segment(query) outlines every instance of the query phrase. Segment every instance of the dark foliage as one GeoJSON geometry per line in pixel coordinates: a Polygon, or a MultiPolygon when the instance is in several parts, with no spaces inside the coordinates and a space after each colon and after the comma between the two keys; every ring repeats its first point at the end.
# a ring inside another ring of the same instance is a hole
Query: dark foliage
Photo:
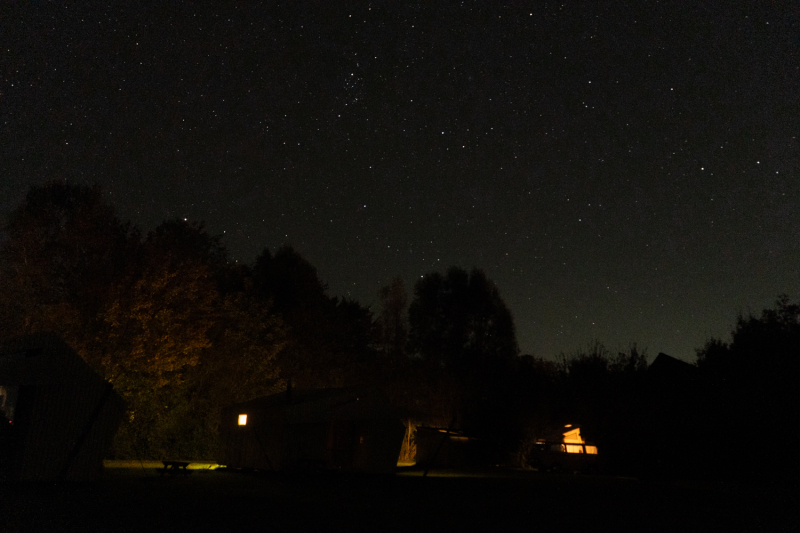
{"type": "Polygon", "coordinates": [[[398,276],[379,291],[378,298],[380,309],[375,325],[375,338],[376,346],[383,358],[394,364],[398,364],[405,355],[406,346],[408,339],[408,320],[407,316],[408,298],[402,278],[398,276]]]}
{"type": "Polygon", "coordinates": [[[512,317],[500,296],[497,288],[480,269],[468,272],[453,266],[445,275],[433,273],[419,280],[415,285],[414,298],[409,308],[409,353],[424,368],[425,382],[418,384],[426,390],[419,396],[427,398],[424,408],[438,416],[445,424],[480,437],[493,439],[507,443],[518,430],[518,415],[520,407],[515,401],[517,391],[513,387],[513,367],[518,350],[512,317]]]}
{"type": "Polygon", "coordinates": [[[11,215],[0,251],[0,336],[6,339],[19,334],[53,331],[62,337],[124,396],[129,409],[115,443],[116,455],[129,457],[212,456],[219,404],[270,392],[279,384],[274,360],[284,343],[284,327],[267,305],[247,295],[245,275],[228,265],[220,238],[209,235],[201,225],[178,220],[164,222],[142,239],[138,231],[119,221],[104,200],[101,189],[54,181],[31,189],[24,202],[11,215]]]}
{"type": "Polygon", "coordinates": [[[58,333],[128,401],[128,414],[114,446],[118,457],[213,457],[220,407],[282,390],[289,384],[300,389],[377,383],[408,416],[424,423],[462,430],[491,442],[504,453],[515,451],[523,464],[526,445],[543,432],[566,423],[579,424],[601,449],[607,465],[617,473],[730,476],[734,472],[755,479],[800,471],[798,460],[781,445],[764,446],[755,453],[742,453],[742,442],[766,439],[794,442],[800,435],[794,423],[800,413],[793,388],[800,369],[800,306],[783,297],[759,316],[739,316],[730,342],[712,338],[698,353],[697,364],[647,370],[647,355],[635,346],[614,356],[599,342],[556,363],[529,356],[519,357],[513,320],[495,285],[482,271],[454,268],[422,277],[415,285],[411,305],[399,277],[378,293],[379,317],[357,302],[329,296],[314,267],[290,246],[281,247],[273,254],[265,249],[252,267],[229,263],[220,238],[209,234],[202,225],[179,220],[166,221],[142,238],[139,231],[118,219],[98,188],[53,182],[34,188],[11,215],[0,248],[0,338],[45,331],[58,333]]]}
{"type": "Polygon", "coordinates": [[[74,186],[58,180],[32,188],[21,205],[11,213],[0,250],[0,334],[5,337],[51,330],[59,331],[71,325],[91,329],[89,322],[102,310],[108,288],[126,270],[132,242],[139,240],[136,231],[119,221],[111,207],[104,202],[100,187],[74,186]]]}
{"type": "Polygon", "coordinates": [[[739,315],[730,344],[718,339],[711,339],[698,353],[697,364],[702,372],[705,385],[702,405],[698,407],[710,422],[709,429],[719,440],[713,462],[719,473],[737,473],[755,478],[797,475],[800,471],[800,462],[790,450],[777,442],[797,442],[800,433],[795,422],[800,416],[800,406],[796,399],[796,383],[800,370],[800,306],[789,301],[788,297],[780,296],[774,309],[765,309],[760,317],[739,315]],[[765,442],[755,454],[745,442],[765,442]]]}
{"type": "Polygon", "coordinates": [[[444,277],[438,273],[429,274],[418,281],[414,291],[414,298],[409,309],[410,332],[409,337],[409,348],[411,353],[433,364],[456,369],[466,369],[490,360],[496,361],[507,360],[518,354],[513,320],[496,287],[483,272],[477,269],[469,273],[453,266],[444,277]]]}
{"type": "Polygon", "coordinates": [[[561,355],[557,369],[551,368],[537,380],[545,383],[547,392],[538,402],[546,406],[542,413],[538,414],[530,433],[533,437],[540,436],[549,429],[558,428],[568,423],[582,427],[582,436],[597,445],[601,450],[603,462],[608,469],[620,473],[630,473],[634,470],[635,448],[640,440],[637,436],[640,426],[645,376],[647,368],[647,354],[634,344],[625,353],[619,352],[616,356],[597,340],[585,349],[576,351],[572,356],[561,355]],[[543,381],[544,376],[550,376],[549,381],[543,381]]]}
{"type": "Polygon", "coordinates": [[[253,272],[255,292],[262,300],[272,301],[276,311],[289,328],[288,341],[278,360],[282,378],[300,388],[318,388],[350,385],[371,380],[369,370],[374,359],[372,344],[372,316],[369,310],[354,301],[327,296],[327,287],[319,279],[315,268],[290,246],[283,246],[272,255],[266,248],[256,260],[253,272]]]}

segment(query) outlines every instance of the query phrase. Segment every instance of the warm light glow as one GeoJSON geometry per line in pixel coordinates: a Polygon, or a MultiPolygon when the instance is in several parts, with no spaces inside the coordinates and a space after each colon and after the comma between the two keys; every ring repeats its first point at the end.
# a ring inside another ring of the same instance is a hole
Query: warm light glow
{"type": "MultiPolygon", "coordinates": [[[[581,437],[580,432],[580,428],[575,428],[563,433],[563,443],[560,448],[567,453],[581,453],[597,455],[598,454],[597,447],[593,445],[586,445],[585,441],[581,437]]],[[[571,425],[567,425],[564,427],[571,427],[571,425]]]]}
{"type": "Polygon", "coordinates": [[[238,425],[242,426],[246,425],[247,421],[247,414],[240,414],[238,417],[238,425]]]}
{"type": "Polygon", "coordinates": [[[584,442],[580,435],[580,428],[576,428],[569,431],[563,432],[563,443],[583,444],[584,442]]]}
{"type": "Polygon", "coordinates": [[[397,466],[413,466],[416,462],[416,443],[414,437],[416,430],[416,428],[410,419],[404,421],[405,430],[405,434],[398,459],[397,466]]]}

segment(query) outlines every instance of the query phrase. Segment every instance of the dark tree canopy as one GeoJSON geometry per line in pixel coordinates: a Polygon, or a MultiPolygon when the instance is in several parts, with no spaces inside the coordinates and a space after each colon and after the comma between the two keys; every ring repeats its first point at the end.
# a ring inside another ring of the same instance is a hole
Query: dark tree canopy
{"type": "Polygon", "coordinates": [[[731,335],[733,341],[728,343],[716,338],[710,339],[704,347],[698,351],[697,365],[720,379],[732,379],[736,381],[749,380],[758,375],[783,382],[795,375],[800,367],[800,305],[791,303],[787,296],[780,296],[774,309],[764,309],[760,317],[738,315],[736,326],[731,335]]]}
{"type": "Polygon", "coordinates": [[[307,315],[309,321],[313,321],[317,318],[308,314],[315,315],[325,306],[329,299],[326,294],[327,287],[318,279],[316,268],[290,246],[282,246],[272,255],[269,250],[265,249],[255,262],[254,273],[259,293],[266,297],[271,298],[277,311],[300,320],[307,315]]]}
{"type": "Polygon", "coordinates": [[[399,362],[405,354],[406,346],[408,339],[408,298],[402,278],[397,276],[387,285],[381,288],[378,294],[379,312],[376,322],[376,342],[379,350],[388,361],[399,362]]]}
{"type": "Polygon", "coordinates": [[[219,270],[225,266],[227,258],[227,252],[221,241],[221,236],[212,236],[206,231],[203,223],[188,222],[184,220],[176,219],[163,222],[147,235],[144,244],[147,248],[146,255],[154,260],[163,260],[167,258],[173,262],[202,263],[219,270]]]}
{"type": "Polygon", "coordinates": [[[136,233],[118,220],[112,207],[104,202],[101,188],[75,185],[59,181],[53,181],[39,187],[32,188],[21,205],[11,213],[0,250],[0,308],[0,334],[11,335],[46,330],[60,331],[68,322],[78,322],[99,312],[103,304],[107,288],[126,267],[130,244],[138,239],[136,233]]]}
{"type": "Polygon", "coordinates": [[[715,424],[715,430],[729,442],[720,455],[728,459],[749,475],[760,477],[782,471],[789,475],[800,474],[800,460],[780,446],[766,446],[757,463],[744,460],[735,444],[742,434],[764,436],[780,432],[782,442],[795,442],[800,436],[800,431],[794,422],[800,417],[800,408],[797,399],[797,381],[800,374],[800,305],[790,302],[787,296],[781,296],[773,309],[764,309],[760,317],[739,315],[729,343],[718,339],[711,339],[698,352],[697,364],[705,377],[708,390],[704,407],[706,418],[715,424]]]}
{"type": "Polygon", "coordinates": [[[416,283],[413,300],[409,309],[409,345],[411,353],[426,360],[446,366],[473,364],[483,360],[505,361],[519,353],[512,316],[500,296],[497,288],[482,271],[475,269],[470,273],[453,266],[444,276],[438,273],[426,275],[416,283]]]}
{"type": "Polygon", "coordinates": [[[21,334],[49,331],[59,334],[123,395],[129,409],[113,448],[119,456],[210,456],[215,440],[218,409],[226,402],[246,400],[281,388],[276,359],[286,343],[284,322],[272,312],[270,304],[247,292],[253,285],[248,271],[226,263],[226,253],[218,237],[209,235],[202,225],[179,220],[166,221],[142,238],[138,231],[119,221],[99,188],[54,181],[30,190],[24,202],[11,213],[0,248],[0,338],[5,339],[21,334]]]}
{"type": "Polygon", "coordinates": [[[420,393],[427,405],[422,407],[450,425],[487,437],[509,439],[515,428],[516,408],[512,405],[516,394],[509,387],[518,350],[512,316],[501,299],[497,287],[477,268],[470,273],[454,266],[444,275],[438,273],[428,274],[416,283],[413,300],[409,308],[409,353],[425,367],[426,382],[420,393]]]}
{"type": "Polygon", "coordinates": [[[253,271],[255,290],[261,299],[272,301],[274,308],[289,328],[288,343],[279,358],[280,374],[296,387],[307,388],[341,386],[369,380],[369,376],[364,371],[372,353],[372,316],[368,309],[354,301],[327,296],[327,286],[318,277],[316,268],[291,247],[283,246],[272,255],[266,248],[256,260],[253,271]]]}

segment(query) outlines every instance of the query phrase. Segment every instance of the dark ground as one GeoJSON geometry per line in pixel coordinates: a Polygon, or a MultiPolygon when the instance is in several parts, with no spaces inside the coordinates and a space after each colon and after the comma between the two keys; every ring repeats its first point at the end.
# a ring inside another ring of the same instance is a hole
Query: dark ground
{"type": "Polygon", "coordinates": [[[222,471],[194,471],[189,476],[159,477],[154,470],[108,469],[99,481],[81,484],[0,484],[0,533],[82,531],[124,532],[143,531],[413,531],[502,530],[647,531],[789,531],[796,527],[800,498],[786,487],[703,483],[647,484],[631,479],[500,471],[461,473],[433,472],[425,479],[417,472],[404,472],[390,478],[303,475],[296,477],[222,471]]]}

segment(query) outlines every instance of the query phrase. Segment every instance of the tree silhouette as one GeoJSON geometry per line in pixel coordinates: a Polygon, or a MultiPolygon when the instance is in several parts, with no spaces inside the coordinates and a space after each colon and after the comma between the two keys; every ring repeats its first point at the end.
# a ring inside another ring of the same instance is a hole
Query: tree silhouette
{"type": "Polygon", "coordinates": [[[712,338],[698,352],[697,365],[706,377],[707,391],[703,408],[721,442],[717,454],[718,472],[732,467],[753,477],[772,477],[782,472],[792,476],[800,472],[800,461],[784,447],[779,445],[764,446],[757,459],[742,453],[738,443],[744,434],[767,438],[771,434],[780,434],[781,442],[795,442],[800,436],[800,431],[793,422],[800,416],[800,409],[796,400],[796,381],[800,373],[800,305],[791,303],[784,294],[777,301],[774,309],[764,309],[760,317],[739,315],[729,343],[712,338]]]}
{"type": "Polygon", "coordinates": [[[273,256],[266,248],[257,259],[253,271],[256,295],[273,303],[274,308],[288,327],[288,340],[278,359],[282,378],[300,388],[315,388],[343,386],[363,381],[369,377],[365,369],[371,363],[372,319],[370,311],[354,301],[329,297],[326,293],[327,288],[319,279],[315,268],[291,247],[283,246],[273,256]]]}
{"type": "Polygon", "coordinates": [[[0,337],[5,339],[22,334],[51,331],[60,335],[123,395],[129,408],[114,448],[119,457],[211,456],[215,442],[219,408],[225,403],[251,398],[280,389],[276,360],[286,342],[284,325],[271,309],[270,303],[254,296],[251,276],[234,265],[227,265],[224,247],[200,225],[178,220],[164,222],[142,239],[138,231],[120,222],[104,199],[100,188],[53,182],[31,189],[23,203],[11,213],[0,250],[0,337]]]}
{"type": "Polygon", "coordinates": [[[22,204],[10,214],[0,252],[0,335],[4,337],[41,331],[55,331],[73,343],[93,328],[92,323],[105,304],[108,288],[125,269],[131,245],[139,239],[136,232],[118,220],[112,208],[104,202],[101,188],[75,185],[59,181],[53,181],[31,189],[22,204]]]}
{"type": "Polygon", "coordinates": [[[513,366],[518,350],[512,316],[499,295],[497,287],[478,269],[469,273],[453,266],[444,276],[438,273],[426,275],[415,284],[414,297],[409,309],[409,353],[425,367],[426,389],[421,395],[427,399],[425,409],[429,412],[452,411],[449,417],[457,427],[488,438],[508,440],[510,434],[516,432],[512,419],[517,418],[517,408],[513,406],[514,392],[508,388],[513,371],[513,366]]]}
{"type": "Polygon", "coordinates": [[[483,272],[477,269],[469,273],[453,266],[444,277],[438,273],[428,274],[415,284],[414,298],[409,309],[409,344],[411,353],[425,360],[442,366],[461,367],[477,364],[484,360],[506,360],[518,354],[513,320],[496,287],[483,272]]]}
{"type": "Polygon", "coordinates": [[[397,276],[387,285],[381,288],[378,294],[379,314],[376,323],[376,339],[379,350],[387,360],[394,364],[400,362],[405,355],[406,346],[408,339],[408,298],[402,278],[397,276]]]}

